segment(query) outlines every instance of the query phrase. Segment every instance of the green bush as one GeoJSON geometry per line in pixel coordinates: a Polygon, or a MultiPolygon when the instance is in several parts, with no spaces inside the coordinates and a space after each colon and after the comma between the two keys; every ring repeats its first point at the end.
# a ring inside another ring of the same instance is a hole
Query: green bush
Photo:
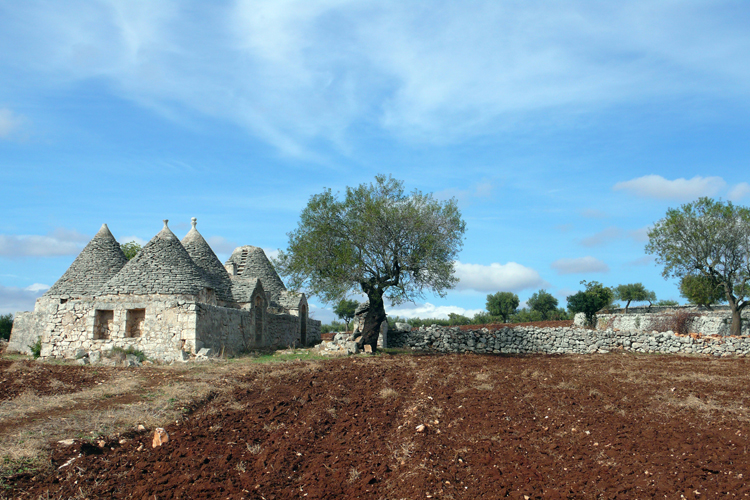
{"type": "Polygon", "coordinates": [[[42,345],[42,341],[41,337],[38,337],[36,342],[32,344],[28,345],[29,348],[32,352],[33,358],[36,359],[40,357],[41,353],[42,345]]]}
{"type": "Polygon", "coordinates": [[[127,355],[132,355],[136,357],[140,363],[144,361],[148,358],[142,351],[135,349],[132,345],[126,348],[118,347],[117,346],[112,348],[110,352],[108,357],[117,357],[123,360],[125,359],[127,355]]]}
{"type": "Polygon", "coordinates": [[[13,315],[9,313],[4,315],[0,315],[0,339],[8,340],[10,336],[13,324],[13,315]]]}
{"type": "Polygon", "coordinates": [[[321,324],[321,333],[325,333],[340,332],[347,331],[345,323],[338,321],[334,320],[328,324],[321,324]]]}

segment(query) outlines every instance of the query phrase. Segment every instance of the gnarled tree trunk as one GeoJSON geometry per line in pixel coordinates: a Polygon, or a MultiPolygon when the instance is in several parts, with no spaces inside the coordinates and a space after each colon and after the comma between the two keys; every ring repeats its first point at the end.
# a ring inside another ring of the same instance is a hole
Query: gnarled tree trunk
{"type": "Polygon", "coordinates": [[[376,351],[378,339],[380,332],[381,324],[386,320],[386,316],[384,308],[383,295],[381,291],[376,290],[368,293],[369,305],[367,312],[365,314],[364,323],[361,337],[357,341],[359,348],[363,349],[365,345],[370,345],[374,353],[376,351]]]}

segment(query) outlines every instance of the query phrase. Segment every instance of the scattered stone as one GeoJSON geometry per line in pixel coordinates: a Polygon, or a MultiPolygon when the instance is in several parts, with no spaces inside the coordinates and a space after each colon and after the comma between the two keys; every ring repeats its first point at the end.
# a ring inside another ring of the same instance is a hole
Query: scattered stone
{"type": "Polygon", "coordinates": [[[152,445],[153,449],[154,448],[161,446],[169,441],[169,436],[165,429],[161,428],[156,428],[154,434],[152,445]]]}
{"type": "Polygon", "coordinates": [[[58,441],[58,445],[59,444],[66,446],[70,446],[74,444],[75,443],[75,439],[71,438],[70,439],[66,439],[58,441]]]}

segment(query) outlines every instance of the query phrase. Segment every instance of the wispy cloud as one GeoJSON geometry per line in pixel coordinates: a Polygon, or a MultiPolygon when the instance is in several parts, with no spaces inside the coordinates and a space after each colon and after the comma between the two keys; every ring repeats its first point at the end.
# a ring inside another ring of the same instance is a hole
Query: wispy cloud
{"type": "Polygon", "coordinates": [[[387,308],[387,314],[391,316],[399,316],[405,318],[425,318],[448,319],[451,313],[463,315],[471,318],[476,314],[485,310],[483,309],[467,309],[456,306],[437,306],[427,302],[423,303],[410,305],[401,305],[397,307],[393,307],[387,308]]]}
{"type": "Polygon", "coordinates": [[[602,219],[608,217],[606,213],[600,210],[588,208],[589,209],[584,209],[580,211],[580,215],[586,218],[598,219],[602,219]]]}
{"type": "Polygon", "coordinates": [[[679,178],[670,181],[659,175],[648,175],[628,181],[618,182],[613,187],[614,191],[624,191],[640,197],[659,199],[670,199],[684,201],[690,201],[703,196],[714,196],[726,186],[726,182],[720,177],[706,177],[696,176],[691,179],[679,178]]]}
{"type": "Polygon", "coordinates": [[[488,180],[483,180],[475,185],[470,189],[465,189],[451,188],[434,193],[435,198],[442,200],[446,200],[452,198],[456,198],[459,203],[469,203],[477,199],[486,198],[491,197],[494,188],[493,183],[488,180]]]}
{"type": "Polygon", "coordinates": [[[584,3],[474,2],[470,5],[439,1],[429,4],[342,0],[240,1],[217,5],[170,2],[75,1],[18,3],[0,24],[0,43],[17,48],[8,57],[31,62],[49,85],[99,78],[111,83],[116,93],[184,124],[195,113],[236,123],[288,155],[315,157],[309,145],[322,138],[335,147],[346,150],[350,128],[359,124],[374,125],[401,139],[434,142],[451,141],[525,123],[524,117],[542,111],[569,117],[620,103],[720,89],[723,95],[747,94],[749,39],[741,18],[717,21],[717,10],[702,4],[635,2],[584,3]]]}
{"type": "Polygon", "coordinates": [[[147,242],[147,241],[137,236],[123,236],[118,239],[118,242],[122,244],[127,243],[134,242],[141,246],[144,246],[147,242]]]}
{"type": "Polygon", "coordinates": [[[630,261],[625,264],[626,267],[640,267],[650,265],[655,262],[655,256],[647,255],[630,261]]]}
{"type": "Polygon", "coordinates": [[[487,265],[462,263],[457,261],[454,265],[456,275],[460,280],[456,287],[457,290],[472,290],[482,292],[511,291],[515,292],[526,289],[549,286],[547,282],[542,278],[536,270],[511,261],[506,264],[494,263],[487,265]]]}
{"type": "Polygon", "coordinates": [[[26,121],[25,117],[17,115],[14,112],[7,108],[0,108],[0,139],[8,139],[19,131],[22,126],[26,121]]]}
{"type": "Polygon", "coordinates": [[[608,265],[602,261],[591,256],[569,259],[565,258],[556,260],[551,264],[551,268],[557,271],[557,273],[561,275],[585,273],[602,273],[610,271],[608,265]]]}
{"type": "Polygon", "coordinates": [[[220,236],[211,236],[206,240],[215,253],[220,254],[231,254],[235,248],[239,246],[234,242],[220,236]]]}
{"type": "Polygon", "coordinates": [[[621,238],[622,236],[622,230],[616,226],[611,226],[591,236],[581,240],[581,245],[587,247],[595,247],[605,245],[621,238]]]}
{"type": "Polygon", "coordinates": [[[45,236],[35,235],[0,235],[0,256],[11,257],[46,257],[78,254],[88,241],[89,237],[74,230],[59,228],[45,236]]]}
{"type": "Polygon", "coordinates": [[[50,286],[36,283],[25,288],[7,287],[0,285],[0,314],[5,314],[10,313],[15,315],[16,312],[27,311],[33,310],[36,299],[42,295],[50,286]]]}
{"type": "Polygon", "coordinates": [[[635,241],[640,243],[648,241],[648,232],[650,228],[649,226],[629,231],[627,235],[635,241]]]}
{"type": "Polygon", "coordinates": [[[736,185],[730,189],[727,195],[727,198],[732,201],[739,201],[747,196],[750,192],[750,186],[747,182],[743,182],[736,185]]]}

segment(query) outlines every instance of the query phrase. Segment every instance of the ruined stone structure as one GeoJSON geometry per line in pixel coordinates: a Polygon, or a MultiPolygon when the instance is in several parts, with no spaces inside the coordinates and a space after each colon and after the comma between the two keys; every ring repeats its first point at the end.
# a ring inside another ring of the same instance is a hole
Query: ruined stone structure
{"type": "Polygon", "coordinates": [[[63,276],[36,302],[34,311],[16,313],[8,351],[30,352],[28,346],[41,338],[42,358],[69,358],[78,356],[83,352],[104,352],[116,347],[138,349],[151,358],[167,361],[183,359],[205,347],[230,356],[251,349],[310,344],[320,340],[320,322],[309,318],[307,301],[304,294],[287,291],[262,249],[250,246],[238,247],[224,266],[197,230],[195,217],[192,228],[181,242],[164,223],[164,228],[129,262],[105,223],[63,276]]]}

